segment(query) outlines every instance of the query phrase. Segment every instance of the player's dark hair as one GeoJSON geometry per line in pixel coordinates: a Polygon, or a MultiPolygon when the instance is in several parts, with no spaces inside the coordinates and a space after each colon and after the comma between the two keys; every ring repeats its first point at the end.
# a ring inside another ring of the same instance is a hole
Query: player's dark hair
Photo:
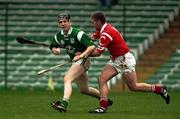
{"type": "Polygon", "coordinates": [[[66,20],[71,20],[71,17],[69,13],[65,12],[61,13],[58,15],[58,21],[63,18],[68,19],[66,20]]]}
{"type": "Polygon", "coordinates": [[[104,13],[100,12],[96,12],[92,14],[91,17],[93,19],[97,21],[102,21],[100,22],[104,24],[106,21],[106,19],[104,13]]]}

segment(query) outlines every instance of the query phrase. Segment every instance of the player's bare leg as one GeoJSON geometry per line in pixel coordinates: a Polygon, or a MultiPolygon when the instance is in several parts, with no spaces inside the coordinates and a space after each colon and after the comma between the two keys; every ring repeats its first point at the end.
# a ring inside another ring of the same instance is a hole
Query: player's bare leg
{"type": "Polygon", "coordinates": [[[78,77],[75,81],[81,93],[94,97],[99,98],[100,96],[99,90],[95,89],[97,88],[89,87],[88,84],[88,78],[86,74],[87,73],[83,73],[80,77],[78,77]]]}
{"type": "Polygon", "coordinates": [[[66,112],[67,110],[68,103],[71,95],[72,93],[72,81],[73,81],[81,75],[84,71],[84,70],[79,64],[75,64],[75,62],[69,69],[64,78],[64,94],[63,98],[61,102],[60,101],[54,102],[51,104],[52,107],[60,111],[61,112],[66,112]]]}
{"type": "Polygon", "coordinates": [[[69,99],[71,95],[72,91],[72,81],[73,81],[79,77],[83,72],[84,74],[84,69],[78,64],[73,64],[68,71],[64,78],[64,97],[62,98],[67,99],[69,99]]]}
{"type": "Polygon", "coordinates": [[[99,78],[99,82],[100,98],[100,107],[98,107],[93,110],[89,111],[89,113],[105,113],[108,107],[108,95],[109,89],[107,83],[108,79],[109,80],[117,74],[117,71],[111,66],[107,64],[103,70],[99,78]]]}
{"type": "Polygon", "coordinates": [[[155,85],[144,83],[137,83],[137,78],[136,73],[134,70],[133,72],[125,73],[123,74],[123,78],[125,81],[130,90],[133,91],[148,92],[153,92],[161,95],[165,100],[167,104],[169,104],[170,98],[169,94],[168,96],[168,92],[167,90],[164,86],[160,85],[155,85]]]}
{"type": "Polygon", "coordinates": [[[137,83],[137,79],[136,72],[132,71],[134,72],[124,73],[123,75],[123,79],[126,83],[128,87],[131,91],[150,91],[148,92],[152,91],[152,85],[144,83],[137,83]]]}
{"type": "MultiPolygon", "coordinates": [[[[88,86],[88,78],[86,73],[83,73],[82,75],[75,80],[78,87],[81,93],[94,97],[100,99],[100,94],[99,90],[93,87],[88,86]]],[[[114,102],[110,99],[108,99],[108,106],[111,106],[113,103],[114,102]]]]}

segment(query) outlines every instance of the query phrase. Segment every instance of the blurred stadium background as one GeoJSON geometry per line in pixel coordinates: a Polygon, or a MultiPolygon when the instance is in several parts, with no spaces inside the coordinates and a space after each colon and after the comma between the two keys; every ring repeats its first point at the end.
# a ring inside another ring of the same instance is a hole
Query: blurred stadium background
{"type": "MultiPolygon", "coordinates": [[[[69,57],[65,55],[56,56],[52,54],[48,48],[34,45],[26,45],[18,44],[15,37],[20,35],[35,41],[49,43],[53,36],[58,31],[57,18],[58,13],[65,10],[70,12],[72,18],[73,26],[81,29],[90,34],[93,30],[89,22],[91,13],[98,10],[104,11],[107,17],[107,21],[111,23],[121,31],[127,43],[132,50],[137,60],[137,64],[138,80],[142,82],[165,84],[169,90],[180,90],[180,1],[178,0],[119,0],[118,3],[110,8],[99,8],[96,0],[0,0],[0,88],[17,89],[28,89],[32,90],[39,89],[47,89],[49,79],[53,80],[56,89],[63,89],[63,76],[68,67],[68,65],[61,67],[54,71],[43,76],[37,76],[36,73],[40,70],[48,68],[55,65],[55,64],[62,63],[69,57]]],[[[106,53],[99,58],[92,58],[92,65],[89,71],[90,85],[97,87],[97,79],[104,65],[108,59],[106,53]]],[[[128,90],[121,80],[117,80],[120,76],[114,78],[109,83],[112,89],[120,91],[123,90],[128,90]]]]}

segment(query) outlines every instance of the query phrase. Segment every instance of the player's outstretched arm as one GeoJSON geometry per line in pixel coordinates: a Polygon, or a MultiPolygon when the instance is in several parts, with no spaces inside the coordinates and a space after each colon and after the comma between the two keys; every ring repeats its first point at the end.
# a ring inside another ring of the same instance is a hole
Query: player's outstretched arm
{"type": "Polygon", "coordinates": [[[87,49],[79,55],[75,56],[73,60],[73,61],[77,61],[81,59],[86,58],[94,51],[95,47],[96,46],[92,45],[88,47],[87,48],[87,49]]]}

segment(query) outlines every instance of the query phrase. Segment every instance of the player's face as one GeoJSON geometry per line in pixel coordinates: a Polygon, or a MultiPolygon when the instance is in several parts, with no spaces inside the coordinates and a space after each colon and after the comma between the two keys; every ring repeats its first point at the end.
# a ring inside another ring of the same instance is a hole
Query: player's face
{"type": "Polygon", "coordinates": [[[63,31],[68,31],[70,29],[71,25],[71,21],[67,19],[63,18],[59,20],[59,26],[62,30],[63,28],[63,31]]]}
{"type": "Polygon", "coordinates": [[[90,21],[92,25],[95,29],[100,31],[101,29],[98,21],[97,21],[93,19],[90,20],[92,21],[90,21]]]}

